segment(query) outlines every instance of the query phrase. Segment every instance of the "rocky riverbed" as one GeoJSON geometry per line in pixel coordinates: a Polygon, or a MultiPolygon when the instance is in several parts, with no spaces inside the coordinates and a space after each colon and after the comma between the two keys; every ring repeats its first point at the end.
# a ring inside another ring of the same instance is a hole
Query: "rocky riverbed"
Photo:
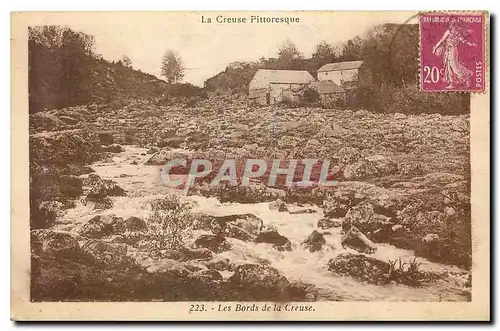
{"type": "Polygon", "coordinates": [[[316,300],[459,301],[470,300],[470,222],[468,152],[468,118],[464,116],[374,114],[364,111],[340,111],[317,109],[246,109],[243,104],[231,103],[226,108],[209,104],[188,108],[155,108],[146,104],[131,105],[119,110],[110,110],[105,107],[80,107],[36,114],[31,117],[30,161],[32,248],[32,300],[100,300],[125,301],[232,300],[312,301],[316,300]],[[339,183],[332,189],[267,188],[265,181],[246,187],[208,186],[202,183],[184,192],[175,191],[165,185],[159,172],[166,161],[180,155],[187,158],[204,157],[213,160],[228,158],[327,158],[332,160],[332,175],[339,183]]]}
{"type": "MultiPolygon", "coordinates": [[[[228,248],[212,255],[210,261],[221,264],[219,272],[221,282],[228,282],[235,274],[239,266],[254,265],[273,268],[289,281],[308,289],[301,300],[377,300],[394,301],[402,300],[413,301],[468,300],[470,293],[468,282],[469,273],[464,269],[432,262],[418,257],[419,270],[434,275],[436,279],[432,280],[427,279],[422,285],[412,286],[390,281],[378,284],[374,281],[376,274],[371,268],[366,276],[356,266],[346,270],[329,270],[329,261],[345,258],[350,259],[360,256],[386,263],[400,259],[408,263],[415,257],[412,251],[400,249],[386,243],[376,244],[377,250],[372,254],[362,254],[350,247],[342,248],[341,227],[334,227],[324,230],[317,223],[325,217],[324,209],[312,204],[286,204],[286,211],[270,208],[270,203],[266,202],[247,204],[230,202],[222,203],[215,197],[189,196],[180,196],[180,200],[189,203],[193,214],[220,217],[234,215],[252,214],[261,220],[265,229],[273,229],[290,241],[290,250],[280,251],[270,243],[227,237],[228,248]],[[312,252],[301,243],[314,231],[319,232],[324,240],[317,251],[312,252]]],[[[105,210],[96,210],[94,204],[79,201],[74,208],[69,209],[63,217],[56,219],[52,230],[70,234],[79,240],[79,245],[85,247],[90,240],[81,236],[82,229],[97,216],[128,220],[132,219],[147,220],[152,211],[151,202],[174,192],[161,181],[160,166],[143,166],[149,156],[144,148],[130,146],[120,153],[104,162],[100,161],[91,165],[97,175],[106,180],[112,180],[127,192],[126,196],[111,197],[114,206],[105,210]]],[[[212,270],[203,262],[180,262],[173,259],[147,256],[146,249],[142,251],[133,245],[124,244],[126,251],[125,256],[145,270],[152,273],[162,273],[183,268],[190,264],[202,270],[212,270]]],[[[189,237],[189,246],[203,235],[214,235],[210,230],[193,230],[189,237]]],[[[104,242],[112,242],[118,232],[111,232],[98,239],[104,242]]]]}

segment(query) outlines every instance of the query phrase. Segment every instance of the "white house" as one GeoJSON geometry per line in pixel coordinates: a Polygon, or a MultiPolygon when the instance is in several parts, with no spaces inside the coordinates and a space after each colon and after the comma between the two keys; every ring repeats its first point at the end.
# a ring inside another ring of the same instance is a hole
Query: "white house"
{"type": "Polygon", "coordinates": [[[349,61],[345,62],[329,63],[322,66],[317,72],[317,76],[319,81],[331,81],[335,83],[340,86],[342,86],[346,83],[354,82],[360,78],[360,72],[363,68],[364,61],[349,61]]]}
{"type": "Polygon", "coordinates": [[[301,91],[311,83],[315,81],[314,77],[309,72],[302,70],[277,70],[259,69],[249,84],[249,98],[255,103],[262,105],[266,105],[273,104],[288,100],[289,101],[298,101],[301,91]]]}

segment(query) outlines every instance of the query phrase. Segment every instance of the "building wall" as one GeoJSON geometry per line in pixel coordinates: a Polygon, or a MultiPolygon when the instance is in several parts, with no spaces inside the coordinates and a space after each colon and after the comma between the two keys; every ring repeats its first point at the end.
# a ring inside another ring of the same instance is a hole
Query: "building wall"
{"type": "Polygon", "coordinates": [[[249,89],[249,98],[253,104],[255,104],[264,106],[268,104],[268,99],[269,89],[267,88],[261,88],[257,89],[249,89]]]}
{"type": "Polygon", "coordinates": [[[292,90],[299,89],[305,85],[301,84],[287,84],[275,83],[271,83],[270,86],[270,104],[274,104],[279,103],[283,101],[283,96],[286,96],[284,97],[291,95],[290,93],[284,92],[282,91],[288,90],[292,90]]]}
{"type": "Polygon", "coordinates": [[[358,69],[350,69],[346,70],[332,71],[323,72],[319,72],[318,75],[318,80],[321,81],[332,81],[336,83],[336,84],[340,86],[342,85],[342,81],[352,81],[358,73],[358,69]]]}

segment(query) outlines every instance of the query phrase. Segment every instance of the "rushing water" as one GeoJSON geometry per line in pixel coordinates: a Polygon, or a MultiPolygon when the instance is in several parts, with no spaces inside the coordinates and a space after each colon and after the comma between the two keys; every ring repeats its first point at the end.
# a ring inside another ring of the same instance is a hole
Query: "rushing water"
{"type": "MultiPolygon", "coordinates": [[[[190,196],[182,198],[193,202],[194,211],[214,215],[225,215],[247,213],[252,213],[261,218],[266,226],[272,226],[292,242],[292,252],[281,252],[274,249],[270,244],[246,242],[228,238],[232,246],[232,250],[220,254],[234,262],[248,263],[265,261],[282,272],[290,281],[300,281],[315,285],[319,292],[318,300],[365,300],[388,301],[461,301],[468,300],[468,294],[463,286],[468,272],[459,268],[430,262],[419,258],[423,270],[442,272],[446,271],[451,275],[445,280],[440,280],[426,286],[418,288],[398,284],[374,285],[360,282],[350,277],[335,275],[327,269],[328,261],[338,254],[351,250],[342,248],[340,244],[340,228],[329,229],[325,238],[328,244],[320,252],[311,253],[303,249],[300,244],[315,228],[318,220],[322,217],[322,210],[316,206],[297,207],[289,206],[290,211],[308,208],[318,211],[314,213],[294,214],[269,210],[268,203],[242,204],[236,203],[221,203],[215,198],[207,198],[199,196],[190,196]]],[[[114,180],[127,191],[127,197],[113,197],[114,207],[104,212],[126,218],[130,216],[147,217],[149,212],[148,202],[172,192],[161,180],[159,166],[146,166],[142,164],[149,156],[143,155],[146,149],[127,146],[125,152],[116,155],[112,161],[95,163],[92,167],[102,178],[114,180]]],[[[56,227],[66,230],[73,231],[98,212],[79,203],[76,208],[69,210],[56,227]]],[[[388,244],[378,244],[378,249],[372,256],[385,261],[398,259],[411,260],[414,256],[412,251],[399,249],[388,244]]],[[[226,272],[222,276],[229,277],[232,273],[226,272]]]]}

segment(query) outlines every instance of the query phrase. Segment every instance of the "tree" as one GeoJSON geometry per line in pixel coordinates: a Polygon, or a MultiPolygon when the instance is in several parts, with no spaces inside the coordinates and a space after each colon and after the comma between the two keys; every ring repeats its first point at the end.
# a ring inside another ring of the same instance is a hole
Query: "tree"
{"type": "Polygon", "coordinates": [[[323,64],[331,62],[335,62],[334,61],[336,57],[335,51],[333,47],[325,41],[323,40],[316,46],[316,50],[314,54],[312,56],[313,60],[317,61],[318,62],[324,62],[323,64]]]}
{"type": "Polygon", "coordinates": [[[278,63],[278,69],[301,69],[301,60],[303,59],[303,55],[299,51],[295,45],[290,39],[285,39],[279,47],[278,54],[277,65],[278,63]]]}
{"type": "Polygon", "coordinates": [[[303,58],[303,56],[299,51],[295,45],[290,39],[285,39],[282,43],[279,48],[278,53],[278,58],[281,60],[290,60],[294,59],[294,60],[303,58]]]}
{"type": "Polygon", "coordinates": [[[45,108],[61,108],[71,105],[82,104],[90,100],[91,85],[89,72],[95,57],[94,49],[95,41],[92,36],[77,32],[66,27],[51,25],[29,27],[28,32],[28,70],[29,106],[31,112],[41,111],[45,108]]]}
{"type": "Polygon", "coordinates": [[[132,67],[132,62],[128,56],[127,55],[123,55],[121,61],[124,66],[128,67],[132,67]]]}
{"type": "Polygon", "coordinates": [[[168,50],[165,54],[162,60],[161,68],[162,74],[170,84],[179,82],[183,78],[185,69],[181,59],[179,55],[170,50],[168,50]]]}

